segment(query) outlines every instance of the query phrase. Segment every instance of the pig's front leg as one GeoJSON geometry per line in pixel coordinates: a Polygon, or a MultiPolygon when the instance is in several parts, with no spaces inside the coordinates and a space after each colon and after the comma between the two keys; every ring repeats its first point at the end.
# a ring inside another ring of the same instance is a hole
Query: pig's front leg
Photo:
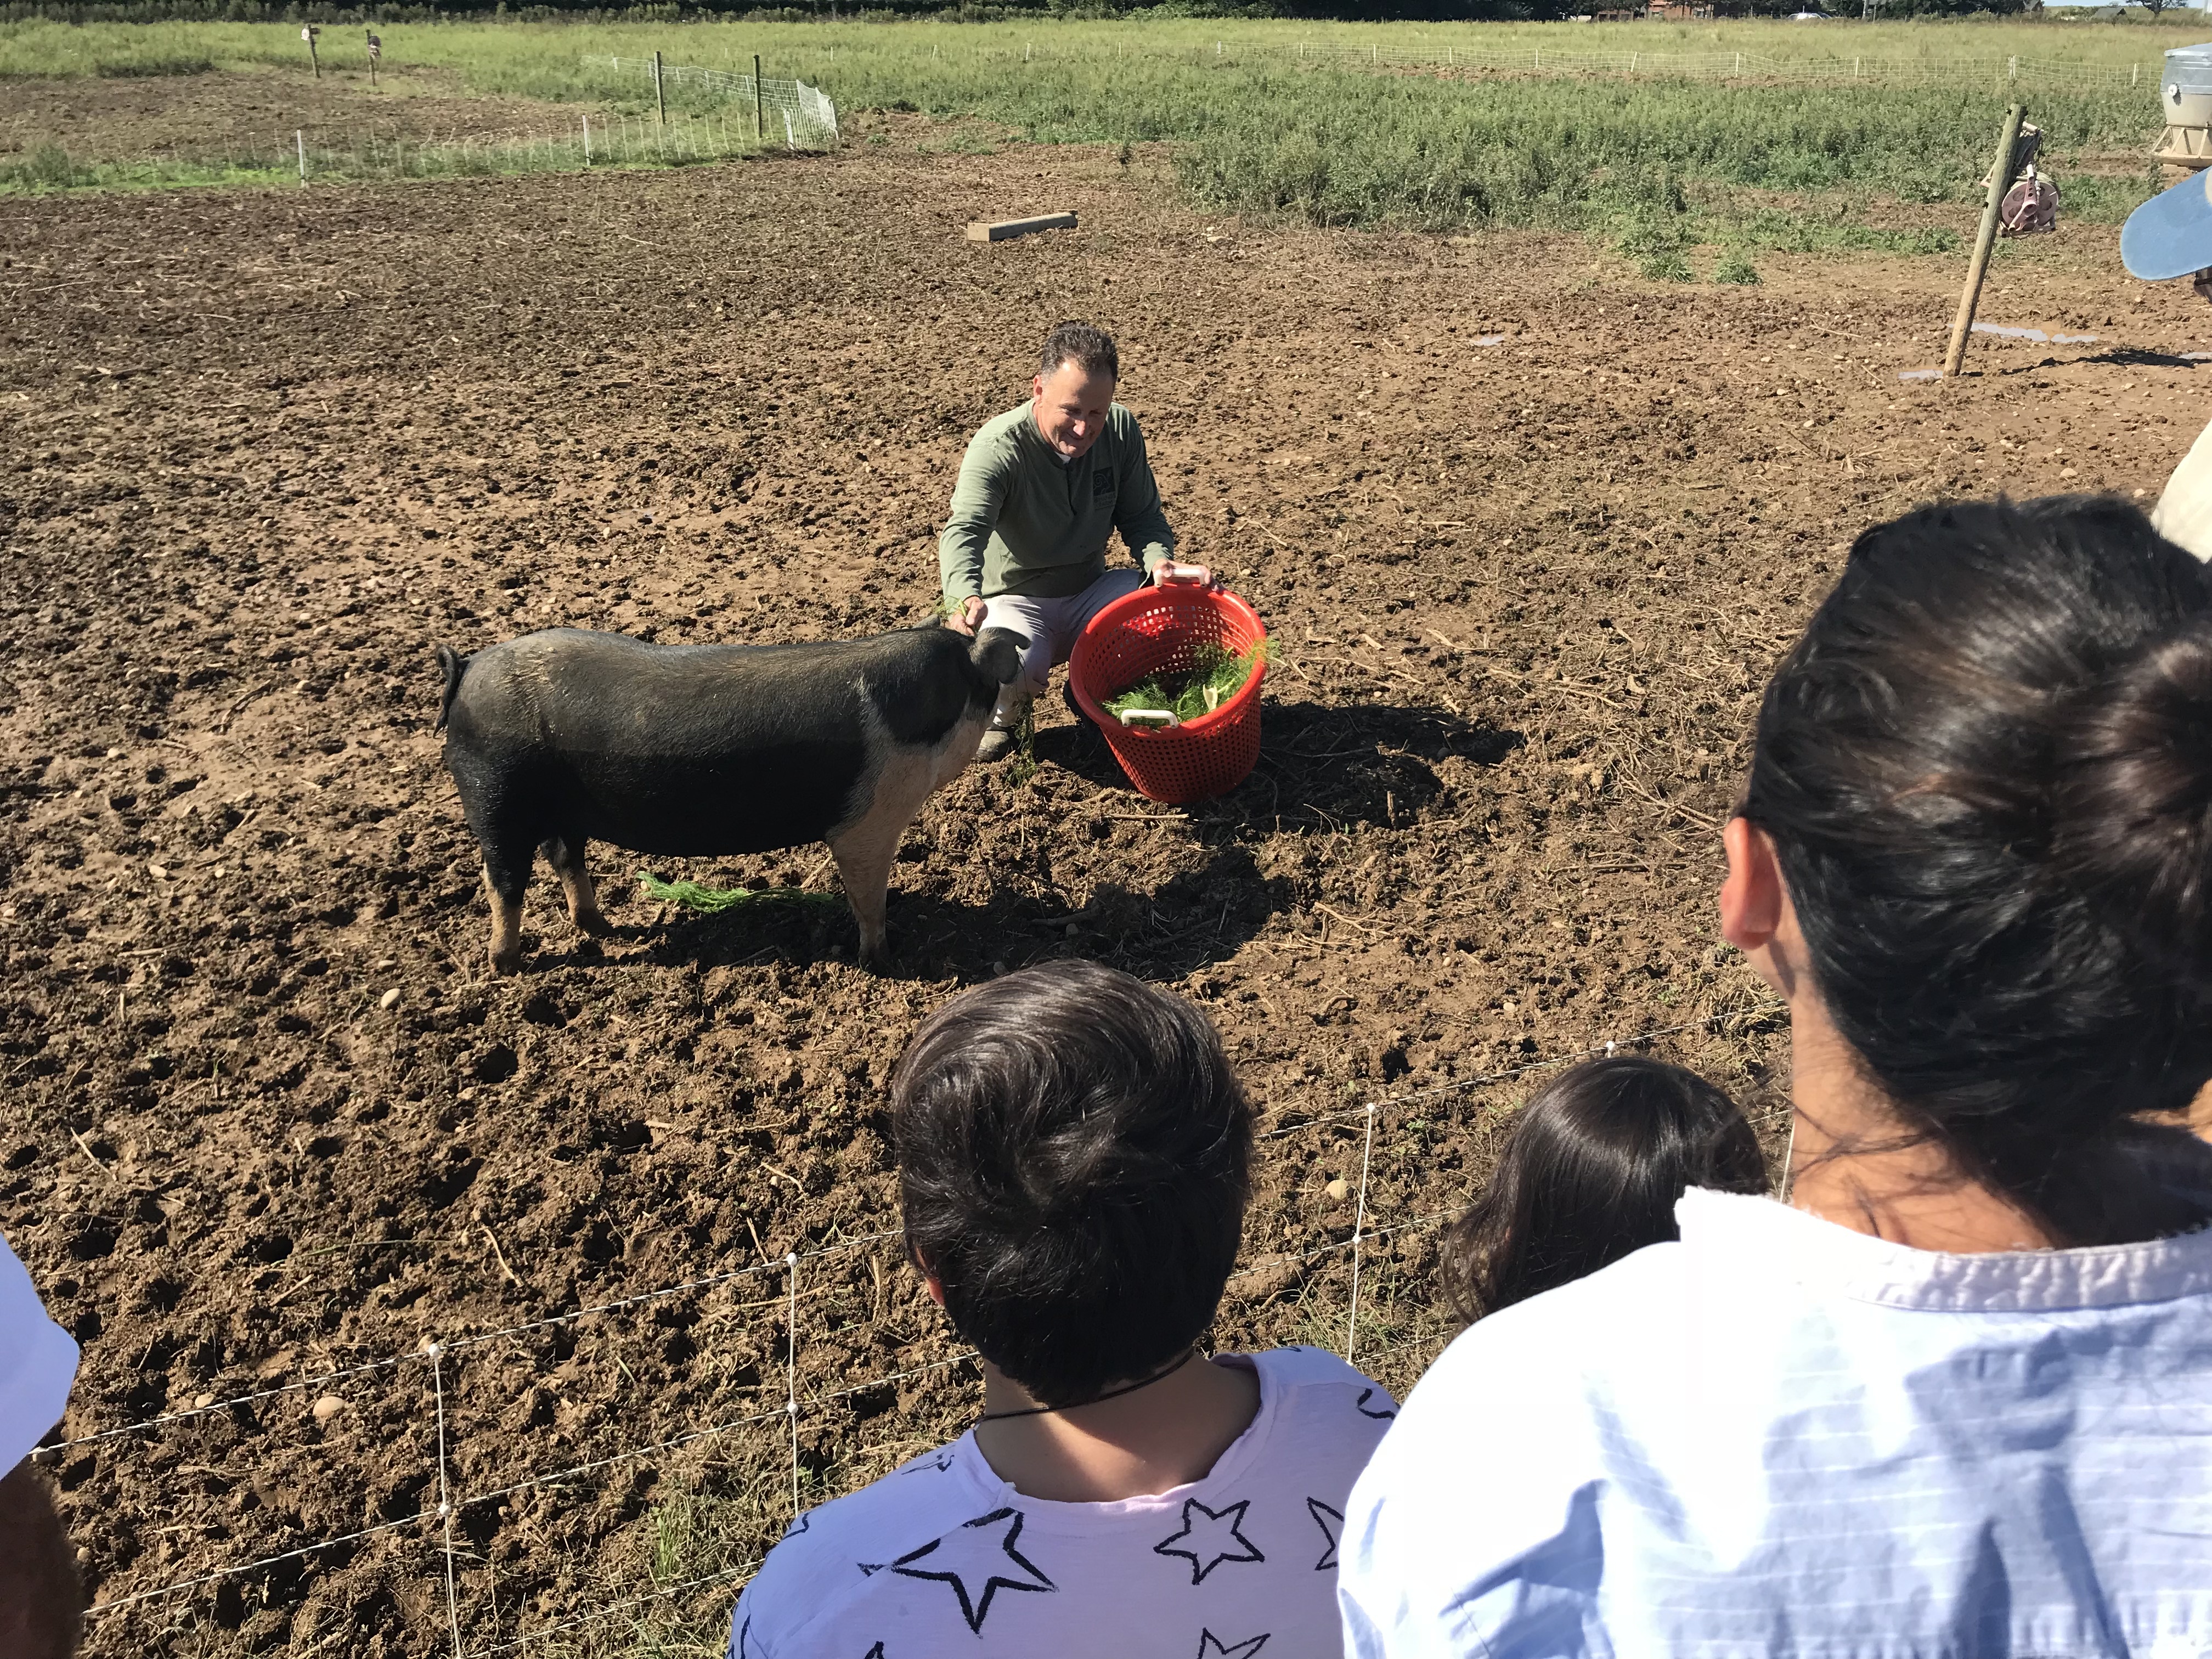
{"type": "Polygon", "coordinates": [[[886,817],[868,818],[830,843],[844,890],[860,930],[859,961],[863,967],[878,973],[888,971],[891,964],[886,944],[885,919],[888,876],[906,822],[890,823],[886,817]]]}

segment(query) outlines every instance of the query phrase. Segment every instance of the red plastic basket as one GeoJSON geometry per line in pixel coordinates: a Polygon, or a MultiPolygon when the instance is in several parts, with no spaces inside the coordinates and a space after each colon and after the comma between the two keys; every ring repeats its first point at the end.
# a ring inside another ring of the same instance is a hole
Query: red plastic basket
{"type": "Polygon", "coordinates": [[[1075,643],[1070,659],[1070,683],[1079,707],[1099,726],[1121,766],[1141,794],[1165,804],[1185,804],[1224,793],[1244,781],[1259,757],[1263,663],[1240,690],[1215,711],[1173,728],[1124,726],[1104,709],[1103,702],[1155,673],[1179,673],[1194,668],[1197,647],[1209,641],[1243,655],[1266,641],[1265,627],[1249,605],[1228,592],[1187,585],[1141,588],[1106,606],[1092,618],[1075,643]]]}

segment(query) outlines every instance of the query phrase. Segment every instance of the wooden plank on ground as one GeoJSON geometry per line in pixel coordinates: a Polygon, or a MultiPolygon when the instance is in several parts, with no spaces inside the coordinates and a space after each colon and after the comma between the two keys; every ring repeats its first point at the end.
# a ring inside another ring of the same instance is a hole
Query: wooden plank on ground
{"type": "Polygon", "coordinates": [[[1076,213],[1071,210],[1051,214],[998,222],[971,222],[967,228],[966,240],[978,241],[997,241],[1031,233],[1059,228],[1074,228],[1079,225],[1076,213]]]}

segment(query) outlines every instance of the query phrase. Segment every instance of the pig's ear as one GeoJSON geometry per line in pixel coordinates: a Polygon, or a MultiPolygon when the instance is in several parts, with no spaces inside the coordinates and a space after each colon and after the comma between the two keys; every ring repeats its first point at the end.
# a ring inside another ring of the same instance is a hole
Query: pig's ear
{"type": "Polygon", "coordinates": [[[994,627],[982,629],[969,653],[971,663],[994,684],[1002,685],[1012,682],[1020,672],[1020,653],[1030,642],[1026,636],[1006,629],[994,627]]]}

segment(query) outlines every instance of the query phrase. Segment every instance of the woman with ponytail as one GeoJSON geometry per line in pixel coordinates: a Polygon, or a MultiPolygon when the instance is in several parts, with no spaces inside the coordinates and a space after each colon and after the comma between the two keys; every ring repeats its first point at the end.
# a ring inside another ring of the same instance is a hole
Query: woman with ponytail
{"type": "Polygon", "coordinates": [[[2118,501],[2068,499],[1930,507],[1869,532],[1765,692],[1747,795],[1727,829],[1720,929],[1790,1010],[1796,1119],[1789,1201],[1692,1189],[1677,1207],[1680,1237],[1474,1325],[1421,1381],[1352,1497],[1339,1579],[1350,1650],[1362,1656],[1817,1655],[1825,1659],[2212,1654],[2212,1149],[2187,1132],[2189,1106],[2212,1078],[2212,574],[2118,501]]]}

